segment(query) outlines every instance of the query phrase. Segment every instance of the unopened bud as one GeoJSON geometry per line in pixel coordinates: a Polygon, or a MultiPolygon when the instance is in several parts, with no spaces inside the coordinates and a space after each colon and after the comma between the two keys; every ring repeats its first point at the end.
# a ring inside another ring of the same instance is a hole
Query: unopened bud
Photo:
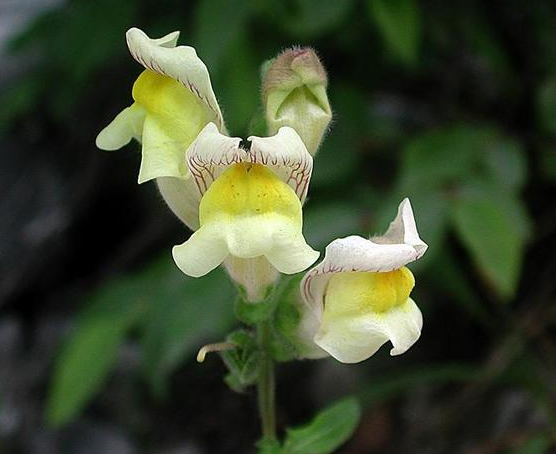
{"type": "Polygon", "coordinates": [[[314,51],[309,48],[291,48],[281,53],[263,69],[263,98],[269,135],[275,134],[281,126],[288,126],[294,128],[300,136],[311,155],[315,154],[331,119],[332,115],[326,91],[327,83],[326,71],[314,51]]]}

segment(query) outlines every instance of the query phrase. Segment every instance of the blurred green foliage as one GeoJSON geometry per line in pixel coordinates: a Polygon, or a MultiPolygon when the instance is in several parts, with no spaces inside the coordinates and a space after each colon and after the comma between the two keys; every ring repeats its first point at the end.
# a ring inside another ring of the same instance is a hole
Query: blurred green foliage
{"type": "MultiPolygon", "coordinates": [[[[10,51],[16,55],[35,55],[33,71],[15,80],[0,98],[0,130],[7,134],[26,115],[40,107],[52,122],[71,128],[70,117],[81,114],[75,107],[86,96],[98,97],[96,80],[102,75],[130,88],[120,94],[122,108],[128,104],[133,76],[141,70],[126,53],[124,31],[133,24],[154,35],[182,29],[181,43],[193,44],[209,67],[231,134],[246,136],[260,113],[259,64],[291,44],[314,45],[329,69],[331,103],[335,113],[334,125],[315,160],[315,170],[305,214],[305,233],[311,245],[322,250],[336,236],[377,233],[385,228],[402,196],[410,196],[422,236],[430,249],[419,265],[418,302],[429,314],[446,301],[457,306],[457,314],[475,329],[497,326],[484,337],[505,339],[507,323],[534,285],[524,281],[524,262],[537,232],[547,228],[533,212],[545,201],[532,198],[553,192],[556,179],[556,15],[548,0],[530,2],[519,0],[488,6],[481,2],[449,2],[405,0],[255,0],[232,2],[226,0],[156,3],[136,0],[110,1],[73,0],[40,17],[12,41],[10,51]],[[122,75],[111,70],[126,67],[122,75]]],[[[138,339],[143,348],[145,378],[159,394],[172,370],[192,355],[202,339],[224,337],[233,324],[233,290],[221,271],[196,281],[183,277],[173,266],[166,255],[141,271],[101,286],[87,304],[57,362],[48,404],[49,420],[56,425],[70,421],[101,388],[115,362],[121,344],[129,337],[138,339]]],[[[451,361],[420,371],[400,372],[361,391],[368,405],[417,384],[477,380],[477,367],[451,361]]],[[[545,438],[540,436],[511,453],[546,453],[545,438]]],[[[540,385],[534,380],[524,387],[535,392],[540,385]]],[[[290,432],[289,444],[295,445],[297,431],[290,432]]]]}
{"type": "Polygon", "coordinates": [[[156,394],[164,393],[166,380],[169,374],[186,359],[193,355],[203,342],[222,336],[232,327],[235,319],[233,311],[234,288],[222,271],[218,270],[200,279],[185,278],[175,266],[169,254],[165,254],[145,269],[128,277],[122,277],[104,285],[91,299],[77,321],[68,341],[58,358],[47,405],[47,419],[53,426],[61,425],[72,419],[94,396],[105,382],[114,364],[116,357],[128,334],[134,333],[143,347],[143,364],[144,376],[156,394]]]}
{"type": "Polygon", "coordinates": [[[401,62],[408,65],[412,65],[417,63],[421,43],[422,23],[419,6],[417,0],[367,0],[371,20],[375,23],[381,34],[385,45],[388,49],[390,54],[401,62]]]}

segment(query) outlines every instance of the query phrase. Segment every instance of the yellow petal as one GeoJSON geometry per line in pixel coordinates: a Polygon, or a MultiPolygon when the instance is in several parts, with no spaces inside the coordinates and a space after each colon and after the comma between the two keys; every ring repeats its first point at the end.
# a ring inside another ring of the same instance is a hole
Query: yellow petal
{"type": "Polygon", "coordinates": [[[379,273],[373,272],[342,272],[333,275],[326,288],[324,309],[319,329],[314,340],[318,345],[340,361],[349,363],[361,361],[371,356],[389,339],[393,344],[392,355],[404,353],[420,336],[422,324],[421,312],[409,296],[415,282],[412,273],[404,267],[395,271],[379,273]]]}
{"type": "Polygon", "coordinates": [[[372,312],[384,312],[406,302],[415,284],[414,278],[410,270],[406,266],[390,272],[346,272],[334,274],[329,282],[325,296],[325,302],[324,317],[336,316],[357,315],[372,312]]]}
{"type": "Polygon", "coordinates": [[[195,138],[210,119],[207,110],[191,92],[179,82],[169,77],[158,74],[149,70],[144,70],[134,84],[132,94],[135,101],[146,110],[148,115],[154,117],[161,128],[165,130],[168,136],[181,145],[187,147],[195,138]]]}
{"type": "Polygon", "coordinates": [[[279,215],[287,217],[301,228],[301,205],[295,193],[289,186],[274,175],[272,171],[260,164],[239,163],[232,166],[223,173],[211,186],[201,201],[200,212],[200,221],[202,225],[220,217],[228,217],[262,215],[279,215]]]}

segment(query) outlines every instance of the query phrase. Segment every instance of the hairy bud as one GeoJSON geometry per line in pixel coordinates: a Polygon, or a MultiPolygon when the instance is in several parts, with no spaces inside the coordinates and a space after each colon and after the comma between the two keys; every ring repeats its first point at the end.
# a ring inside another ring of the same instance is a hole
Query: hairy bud
{"type": "Polygon", "coordinates": [[[327,83],[327,77],[326,72],[318,57],[311,48],[292,48],[283,52],[263,68],[263,98],[269,135],[275,134],[281,126],[288,126],[294,128],[302,139],[311,155],[315,154],[331,120],[332,115],[326,91],[327,83]]]}

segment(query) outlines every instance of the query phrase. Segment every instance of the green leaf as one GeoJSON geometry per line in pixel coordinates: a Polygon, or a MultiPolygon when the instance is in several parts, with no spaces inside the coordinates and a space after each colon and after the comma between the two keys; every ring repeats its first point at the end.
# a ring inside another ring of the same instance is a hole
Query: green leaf
{"type": "Polygon", "coordinates": [[[340,25],[350,11],[353,5],[353,0],[293,0],[290,2],[276,2],[272,0],[268,2],[269,12],[274,17],[279,18],[282,26],[291,34],[297,37],[308,39],[313,39],[332,30],[340,25]]]}
{"type": "Polygon", "coordinates": [[[406,145],[403,152],[401,173],[399,186],[404,190],[410,191],[414,188],[442,187],[453,183],[465,178],[472,173],[479,160],[485,145],[491,134],[490,131],[480,128],[459,125],[428,132],[414,138],[406,145]]]}
{"type": "Polygon", "coordinates": [[[381,34],[385,44],[396,59],[406,64],[413,64],[417,63],[422,31],[420,11],[416,0],[367,0],[370,16],[381,34]]]}
{"type": "Polygon", "coordinates": [[[523,147],[519,142],[511,138],[500,136],[498,139],[491,142],[491,146],[486,149],[483,156],[483,160],[487,173],[493,180],[496,185],[500,187],[505,187],[511,191],[518,190],[524,185],[527,175],[527,164],[523,147]]]}
{"type": "Polygon", "coordinates": [[[353,398],[347,398],[327,408],[319,413],[311,422],[304,426],[287,430],[285,442],[282,452],[285,454],[330,454],[350,438],[358,425],[361,415],[360,407],[357,401],[353,398]]]}
{"type": "Polygon", "coordinates": [[[519,201],[510,195],[493,190],[489,191],[473,190],[465,191],[461,193],[452,210],[453,222],[459,236],[467,247],[478,266],[488,281],[503,299],[508,299],[514,294],[520,272],[528,221],[519,201]]]}
{"type": "Polygon", "coordinates": [[[258,454],[286,454],[282,453],[280,445],[276,440],[263,439],[257,443],[258,454]]]}
{"type": "Polygon", "coordinates": [[[249,18],[250,2],[246,1],[235,2],[227,0],[204,0],[199,2],[194,17],[193,42],[199,54],[212,74],[217,74],[224,56],[230,53],[231,45],[236,39],[241,31],[246,27],[246,23],[249,18]]]}
{"type": "Polygon", "coordinates": [[[143,329],[144,357],[144,371],[155,393],[163,394],[165,390],[165,380],[170,373],[202,346],[204,342],[220,341],[233,326],[235,319],[233,311],[235,294],[235,289],[223,271],[218,269],[201,278],[195,279],[183,275],[169,258],[165,263],[165,271],[161,278],[149,282],[156,282],[148,316],[143,329]]]}
{"type": "Polygon", "coordinates": [[[47,410],[47,418],[50,424],[57,426],[64,424],[71,420],[98,391],[102,386],[112,367],[125,332],[125,327],[120,320],[105,318],[96,320],[91,320],[81,324],[61,355],[55,372],[47,410]]]}
{"type": "Polygon", "coordinates": [[[399,186],[401,192],[420,191],[434,189],[452,190],[456,185],[479,178],[505,190],[516,191],[523,185],[527,176],[527,168],[524,149],[518,141],[501,133],[496,129],[485,126],[456,125],[423,134],[412,139],[404,148],[399,186]]]}
{"type": "Polygon", "coordinates": [[[69,337],[65,342],[61,353],[56,362],[47,401],[46,410],[47,421],[54,426],[63,425],[75,417],[103,386],[114,364],[120,346],[124,340],[125,334],[137,321],[144,311],[141,299],[133,298],[140,294],[136,292],[138,282],[134,279],[125,278],[114,282],[106,286],[97,294],[87,310],[83,313],[69,337]]]}

